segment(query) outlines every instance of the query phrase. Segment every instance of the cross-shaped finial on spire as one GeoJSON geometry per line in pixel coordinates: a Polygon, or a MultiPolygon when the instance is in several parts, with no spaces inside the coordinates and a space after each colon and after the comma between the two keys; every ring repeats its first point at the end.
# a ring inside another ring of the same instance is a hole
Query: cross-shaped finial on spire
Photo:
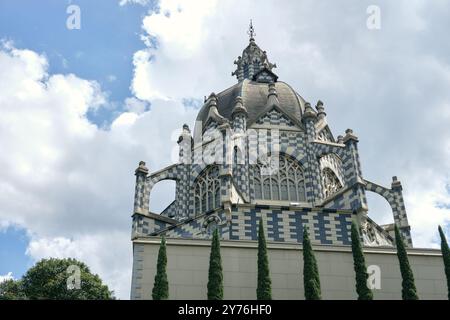
{"type": "Polygon", "coordinates": [[[256,37],[256,32],[255,34],[254,28],[252,23],[252,19],[251,18],[249,28],[248,32],[247,32],[250,37],[250,40],[254,40],[255,35],[256,37]]]}

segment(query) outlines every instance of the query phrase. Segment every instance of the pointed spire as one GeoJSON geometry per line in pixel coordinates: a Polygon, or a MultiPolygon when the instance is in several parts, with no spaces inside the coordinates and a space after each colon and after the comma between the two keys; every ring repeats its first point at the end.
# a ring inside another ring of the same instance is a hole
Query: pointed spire
{"type": "Polygon", "coordinates": [[[273,83],[269,83],[268,98],[266,104],[266,106],[272,106],[277,105],[275,106],[280,106],[280,102],[279,102],[277,93],[275,85],[275,83],[271,82],[273,83]]]}
{"type": "Polygon", "coordinates": [[[252,19],[250,19],[249,30],[247,32],[250,38],[250,42],[253,41],[255,41],[254,37],[256,36],[252,22],[252,19]]]}

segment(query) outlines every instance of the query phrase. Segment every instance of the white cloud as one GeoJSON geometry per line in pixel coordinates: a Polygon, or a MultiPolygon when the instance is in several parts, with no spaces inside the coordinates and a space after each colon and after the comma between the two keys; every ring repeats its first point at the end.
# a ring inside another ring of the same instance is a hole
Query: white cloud
{"type": "Polygon", "coordinates": [[[143,101],[133,97],[129,98],[126,98],[125,101],[125,109],[136,114],[141,114],[149,108],[149,106],[147,102],[143,101]]]}
{"type": "Polygon", "coordinates": [[[113,82],[117,80],[117,77],[116,76],[111,74],[112,75],[108,75],[107,77],[107,81],[109,82],[113,82]]]}
{"type": "Polygon", "coordinates": [[[87,121],[87,111],[107,106],[108,101],[97,82],[82,79],[74,75],[48,74],[48,63],[46,57],[30,50],[2,47],[0,51],[0,85],[2,89],[0,96],[0,143],[3,155],[0,159],[0,219],[2,228],[11,225],[18,225],[27,229],[31,239],[27,254],[35,260],[48,256],[74,256],[86,261],[91,268],[101,276],[120,298],[129,298],[131,262],[131,216],[134,187],[134,170],[140,160],[146,160],[150,168],[154,169],[170,164],[171,146],[177,146],[171,134],[185,122],[191,122],[195,115],[194,110],[174,101],[153,101],[150,109],[147,102],[132,98],[125,100],[128,110],[115,119],[108,132],[87,121]]]}
{"type": "Polygon", "coordinates": [[[72,240],[64,237],[46,238],[40,238],[32,240],[29,245],[26,253],[37,260],[50,257],[59,258],[75,258],[86,263],[89,267],[92,273],[100,274],[101,278],[107,281],[110,288],[115,290],[115,295],[123,299],[128,299],[131,285],[131,269],[130,262],[132,258],[132,252],[130,244],[130,232],[121,232],[113,231],[110,233],[95,233],[91,235],[84,235],[72,240]]]}
{"type": "Polygon", "coordinates": [[[8,272],[8,273],[4,275],[0,275],[0,283],[1,283],[8,280],[14,280],[14,278],[12,272],[8,272]]]}
{"type": "Polygon", "coordinates": [[[120,0],[119,4],[120,6],[124,6],[128,4],[138,4],[144,6],[148,4],[149,2],[149,0],[120,0]]]}

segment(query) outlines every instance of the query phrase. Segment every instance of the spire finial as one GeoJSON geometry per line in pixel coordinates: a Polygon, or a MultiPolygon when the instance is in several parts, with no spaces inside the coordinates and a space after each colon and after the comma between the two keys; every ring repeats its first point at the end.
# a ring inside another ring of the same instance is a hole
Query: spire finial
{"type": "Polygon", "coordinates": [[[250,41],[254,40],[254,38],[256,35],[252,22],[252,19],[250,19],[250,21],[249,30],[247,32],[250,38],[250,41]]]}

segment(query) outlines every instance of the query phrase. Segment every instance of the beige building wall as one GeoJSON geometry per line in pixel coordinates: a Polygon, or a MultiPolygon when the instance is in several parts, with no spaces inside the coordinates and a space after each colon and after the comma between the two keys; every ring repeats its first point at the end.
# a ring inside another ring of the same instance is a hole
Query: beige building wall
{"type": "MultiPolygon", "coordinates": [[[[168,272],[170,299],[206,299],[210,248],[210,240],[176,239],[167,239],[168,272]]],[[[224,281],[224,299],[256,299],[257,271],[257,243],[253,241],[229,241],[221,240],[221,251],[224,281]]],[[[314,247],[319,269],[323,299],[356,299],[355,280],[351,250],[349,246],[335,246],[322,245],[314,247]]],[[[294,243],[278,243],[270,242],[268,247],[273,299],[304,299],[303,282],[303,263],[301,245],[294,243]]],[[[415,277],[415,281],[420,299],[447,299],[447,290],[442,257],[439,250],[429,249],[408,249],[410,263],[415,277]]],[[[160,238],[146,238],[133,241],[134,258],[131,299],[150,299],[156,268],[156,264],[160,238]]],[[[375,299],[401,299],[401,278],[396,251],[391,248],[365,248],[366,265],[377,265],[380,271],[380,289],[373,289],[375,299]]]]}

